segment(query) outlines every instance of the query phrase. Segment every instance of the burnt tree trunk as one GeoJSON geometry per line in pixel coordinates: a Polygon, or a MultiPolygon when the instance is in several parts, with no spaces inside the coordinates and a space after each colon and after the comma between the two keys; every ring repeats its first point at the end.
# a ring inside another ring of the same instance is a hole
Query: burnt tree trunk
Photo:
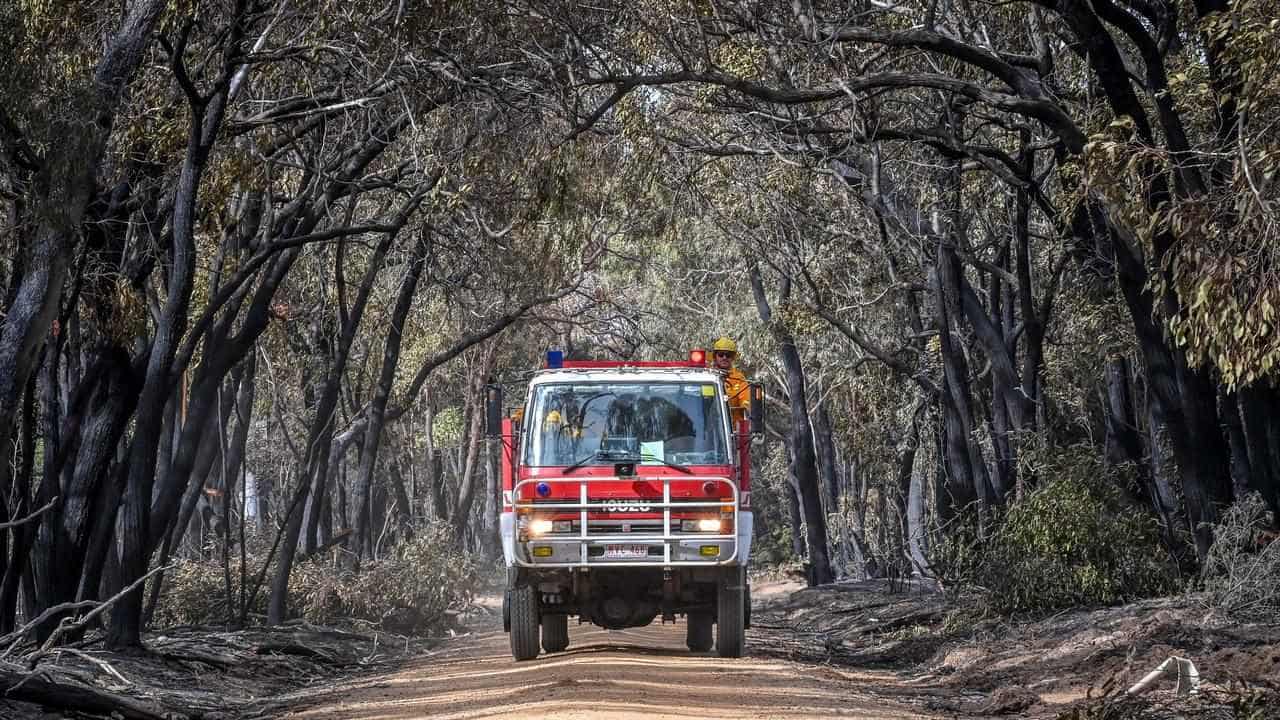
{"type": "Polygon", "coordinates": [[[818,402],[812,417],[812,424],[817,461],[824,490],[825,508],[827,513],[839,512],[840,495],[839,464],[833,435],[834,433],[826,402],[824,398],[818,402]]]}
{"type": "MultiPolygon", "coordinates": [[[[369,529],[369,497],[384,426],[386,410],[401,352],[404,326],[423,272],[430,247],[429,232],[421,231],[410,255],[408,270],[400,285],[390,319],[389,330],[385,343],[381,367],[368,412],[369,422],[365,431],[363,449],[353,491],[355,540],[354,557],[357,564],[373,549],[368,541],[369,529]]],[[[412,513],[403,491],[403,485],[399,483],[398,502],[402,517],[408,518],[412,513]]]]}
{"type": "MultiPolygon", "coordinates": [[[[753,264],[750,269],[750,279],[759,317],[768,327],[779,347],[780,358],[785,370],[791,409],[791,430],[792,462],[800,504],[803,512],[811,571],[810,584],[829,584],[835,579],[830,561],[826,518],[822,507],[821,490],[812,430],[809,420],[805,377],[801,359],[794,338],[784,326],[773,321],[772,308],[767,298],[759,268],[753,264]]],[[[784,304],[789,301],[790,281],[784,277],[781,297],[784,304]]]]}
{"type": "Polygon", "coordinates": [[[949,504],[961,511],[970,511],[976,503],[980,510],[990,505],[991,493],[984,477],[986,468],[978,449],[976,461],[973,434],[973,415],[968,380],[969,374],[967,362],[952,331],[952,324],[956,305],[948,300],[948,294],[944,288],[942,256],[946,253],[939,242],[939,266],[935,280],[936,292],[937,319],[943,368],[942,423],[945,443],[943,447],[947,481],[945,490],[949,497],[949,504]]]}
{"type": "Polygon", "coordinates": [[[1230,454],[1231,497],[1237,501],[1247,495],[1252,473],[1248,448],[1248,442],[1245,434],[1239,402],[1238,392],[1224,390],[1220,394],[1219,400],[1224,430],[1230,454]]]}
{"type": "Polygon", "coordinates": [[[330,453],[334,432],[333,426],[342,382],[357,329],[363,317],[377,277],[396,234],[392,232],[383,234],[370,259],[353,304],[343,323],[334,359],[328,370],[317,401],[306,448],[305,472],[287,514],[285,535],[281,544],[279,559],[273,581],[268,610],[268,622],[273,625],[283,622],[287,615],[287,595],[288,579],[303,529],[306,501],[318,485],[327,481],[330,465],[330,453]]]}
{"type": "MultiPolygon", "coordinates": [[[[12,533],[12,542],[0,550],[0,559],[7,559],[0,583],[0,634],[6,634],[15,630],[17,597],[20,579],[29,569],[29,551],[39,523],[31,522],[8,531],[0,531],[0,535],[7,539],[12,533]]],[[[21,459],[13,478],[12,493],[13,504],[4,503],[7,513],[6,519],[25,517],[31,510],[30,498],[34,465],[38,419],[36,411],[37,383],[29,381],[23,404],[22,423],[19,444],[21,459]]],[[[27,614],[31,615],[31,608],[27,608],[27,614]]]]}
{"type": "MultiPolygon", "coordinates": [[[[201,181],[227,110],[233,65],[228,61],[209,94],[201,94],[188,79],[185,63],[187,32],[181,32],[170,57],[173,69],[186,93],[190,110],[186,151],[174,194],[171,243],[165,300],[156,321],[143,385],[138,404],[129,458],[129,473],[122,505],[120,569],[122,585],[128,585],[145,575],[152,552],[169,530],[163,523],[153,528],[152,501],[163,412],[172,390],[177,353],[187,329],[188,313],[194,282],[196,252],[195,225],[201,181]]],[[[126,595],[113,607],[106,645],[113,648],[141,646],[144,589],[139,588],[126,595]]],[[[224,55],[238,54],[245,30],[246,7],[240,3],[225,42],[224,55]]]]}
{"type": "Polygon", "coordinates": [[[1280,525],[1280,392],[1259,383],[1242,389],[1239,393],[1239,402],[1243,433],[1248,455],[1249,467],[1248,490],[1260,494],[1271,510],[1276,523],[1280,525]]]}
{"type": "Polygon", "coordinates": [[[1126,357],[1113,357],[1107,360],[1104,370],[1104,424],[1105,428],[1104,445],[1104,456],[1109,464],[1118,465],[1129,463],[1140,465],[1143,459],[1143,443],[1135,412],[1130,381],[1130,366],[1126,357]]]}
{"type": "MultiPolygon", "coordinates": [[[[76,600],[82,591],[82,574],[88,582],[83,583],[84,597],[93,598],[98,590],[97,582],[106,553],[116,509],[115,502],[119,496],[109,470],[136,399],[129,359],[118,348],[110,347],[103,350],[97,361],[98,369],[87,374],[85,380],[91,388],[87,404],[83,409],[85,419],[78,429],[74,461],[70,461],[70,477],[61,492],[60,512],[48,519],[52,533],[49,558],[46,602],[50,605],[76,600]]],[[[38,637],[44,637],[56,627],[57,617],[52,622],[37,629],[38,637]]]]}
{"type": "Polygon", "coordinates": [[[477,487],[478,465],[484,440],[482,422],[485,417],[481,407],[484,397],[483,380],[488,374],[490,366],[489,360],[492,356],[491,350],[486,350],[480,364],[475,370],[469,391],[470,396],[468,418],[464,440],[465,455],[460,467],[458,494],[453,515],[456,536],[460,543],[464,538],[471,520],[471,511],[477,487]]]}
{"type": "Polygon", "coordinates": [[[102,56],[96,64],[90,86],[72,89],[89,99],[89,105],[57,123],[69,123],[53,145],[32,183],[37,192],[30,213],[35,220],[28,252],[22,259],[23,274],[18,278],[0,330],[0,442],[0,446],[6,444],[18,413],[20,400],[57,313],[68,266],[87,206],[93,196],[94,182],[124,91],[144,61],[144,53],[154,39],[154,30],[167,4],[161,0],[133,0],[124,7],[119,27],[109,38],[102,56]],[[83,122],[84,117],[94,117],[94,122],[83,122]]]}

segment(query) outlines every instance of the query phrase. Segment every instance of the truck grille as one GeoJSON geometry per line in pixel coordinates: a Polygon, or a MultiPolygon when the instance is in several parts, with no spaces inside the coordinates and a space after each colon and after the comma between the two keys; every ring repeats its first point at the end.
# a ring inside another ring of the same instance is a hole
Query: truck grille
{"type": "Polygon", "coordinates": [[[519,481],[511,492],[511,505],[518,518],[535,513],[562,521],[575,514],[571,532],[552,532],[529,538],[521,533],[515,559],[517,565],[529,567],[581,567],[595,565],[632,565],[657,567],[726,565],[738,561],[739,490],[728,477],[680,477],[676,478],[661,477],[645,478],[651,482],[662,482],[663,497],[659,499],[592,499],[590,489],[592,482],[616,482],[618,477],[541,478],[519,481]],[[716,483],[725,489],[715,494],[730,496],[702,500],[672,499],[670,483],[674,480],[716,483]],[[520,499],[522,488],[543,482],[578,485],[577,501],[558,498],[520,499]],[[681,518],[673,518],[673,513],[719,516],[722,520],[721,532],[681,532],[681,518]],[[628,516],[631,510],[620,510],[619,506],[642,506],[644,518],[628,516]],[[527,552],[526,544],[534,544],[549,555],[534,557],[527,552]],[[723,521],[732,521],[726,528],[723,521]]]}

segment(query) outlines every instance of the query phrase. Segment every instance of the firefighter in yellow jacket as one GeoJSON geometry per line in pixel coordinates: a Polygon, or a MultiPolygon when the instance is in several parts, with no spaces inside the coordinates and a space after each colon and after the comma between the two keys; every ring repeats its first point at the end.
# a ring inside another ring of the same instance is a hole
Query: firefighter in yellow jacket
{"type": "Polygon", "coordinates": [[[722,336],[713,343],[712,352],[711,367],[724,375],[724,386],[732,420],[736,423],[747,416],[750,396],[749,384],[743,373],[734,366],[738,352],[736,343],[727,336],[722,336]]]}

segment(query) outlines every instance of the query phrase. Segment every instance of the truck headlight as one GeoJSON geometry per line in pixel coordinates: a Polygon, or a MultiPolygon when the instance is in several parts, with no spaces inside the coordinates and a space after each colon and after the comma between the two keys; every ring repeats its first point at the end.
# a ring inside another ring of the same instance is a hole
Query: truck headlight
{"type": "Polygon", "coordinates": [[[534,536],[540,536],[552,533],[568,533],[572,531],[572,521],[566,520],[534,519],[530,521],[528,528],[530,534],[534,536]]]}
{"type": "Polygon", "coordinates": [[[721,521],[716,518],[703,518],[699,519],[687,519],[681,521],[681,532],[694,532],[713,533],[721,531],[721,521]]]}

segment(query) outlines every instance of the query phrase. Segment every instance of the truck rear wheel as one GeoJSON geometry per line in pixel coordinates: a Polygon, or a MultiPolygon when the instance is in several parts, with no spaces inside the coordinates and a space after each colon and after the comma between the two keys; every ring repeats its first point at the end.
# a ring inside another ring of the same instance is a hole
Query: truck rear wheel
{"type": "Polygon", "coordinates": [[[513,657],[516,661],[535,659],[539,653],[539,609],[536,588],[527,585],[514,587],[510,591],[510,644],[513,657]]]}
{"type": "Polygon", "coordinates": [[[713,644],[713,616],[708,612],[689,612],[686,617],[687,626],[686,643],[689,650],[696,652],[704,652],[710,650],[713,644]]]}
{"type": "Polygon", "coordinates": [[[745,579],[742,568],[730,568],[723,574],[717,593],[717,607],[718,611],[716,641],[718,655],[727,658],[737,658],[743,655],[745,640],[745,579]]]}
{"type": "Polygon", "coordinates": [[[547,652],[561,652],[569,647],[568,616],[563,614],[554,615],[544,615],[541,620],[542,628],[542,648],[547,652]]]}

